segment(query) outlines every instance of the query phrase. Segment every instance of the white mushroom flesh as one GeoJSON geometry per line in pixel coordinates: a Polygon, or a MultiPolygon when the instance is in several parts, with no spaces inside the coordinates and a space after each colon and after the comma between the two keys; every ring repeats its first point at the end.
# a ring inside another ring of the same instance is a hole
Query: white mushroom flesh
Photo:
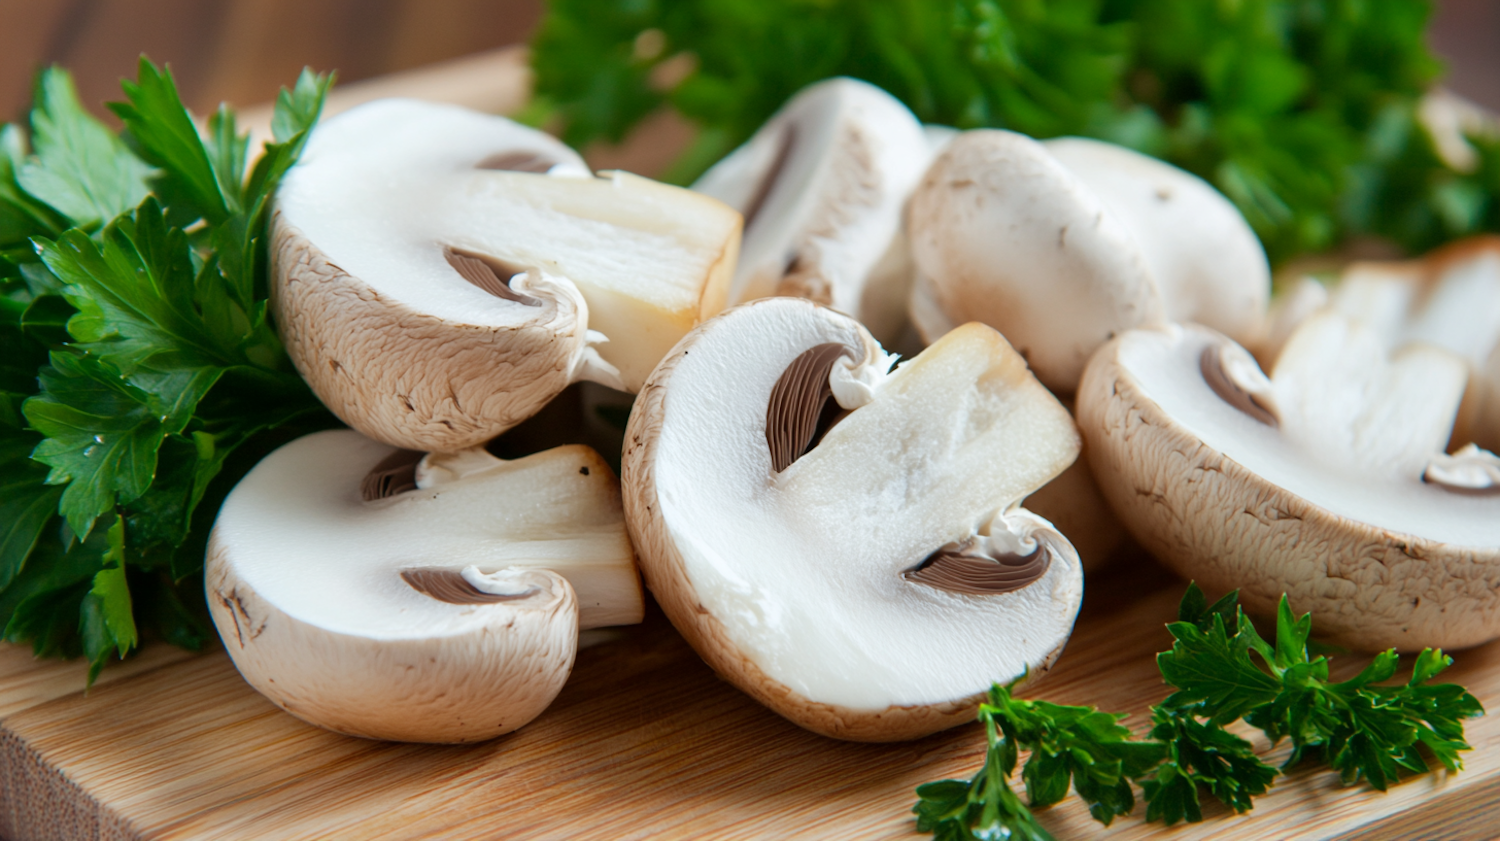
{"type": "Polygon", "coordinates": [[[1463,388],[1465,372],[1462,360],[1431,346],[1408,345],[1392,353],[1385,338],[1368,327],[1328,312],[1303,325],[1288,345],[1272,376],[1279,426],[1257,420],[1217,394],[1202,375],[1202,353],[1227,340],[1199,326],[1133,331],[1120,337],[1119,362],[1137,382],[1141,392],[1205,446],[1224,454],[1268,482],[1353,521],[1461,546],[1500,546],[1500,498],[1456,493],[1421,479],[1430,459],[1443,450],[1463,388]]]}
{"type": "Polygon", "coordinates": [[[228,496],[212,531],[205,569],[210,610],[231,657],[249,683],[284,709],[314,724],[352,735],[408,741],[461,742],[488,738],[516,729],[539,715],[559,692],[571,668],[581,626],[640,621],[642,598],[614,479],[598,455],[583,447],[565,447],[510,462],[468,453],[457,470],[427,470],[425,486],[418,488],[411,475],[417,454],[399,452],[344,429],[305,436],[275,451],[252,470],[228,496]]]}
{"type": "Polygon", "coordinates": [[[534,308],[496,297],[471,283],[459,282],[447,255],[450,250],[477,257],[495,267],[501,281],[528,270],[544,278],[556,295],[582,295],[587,326],[609,340],[596,349],[630,391],[637,388],[654,365],[688,328],[723,305],[735,259],[739,216],[717,202],[625,173],[590,177],[578,156],[540,133],[499,118],[436,104],[391,99],[362,106],[318,126],[299,163],[285,178],[277,198],[282,220],[296,228],[339,268],[370,285],[375,294],[406,305],[415,313],[460,325],[501,328],[522,325],[535,317],[534,308]],[[533,150],[558,164],[552,173],[493,169],[488,163],[498,151],[533,150]]]}
{"type": "Polygon", "coordinates": [[[864,377],[874,385],[872,399],[837,422],[812,449],[776,474],[766,444],[767,398],[786,367],[808,348],[836,342],[863,366],[889,366],[854,322],[827,311],[769,301],[731,311],[708,326],[715,329],[678,360],[666,398],[654,468],[661,513],[703,608],[721,619],[736,646],[766,675],[812,701],[862,710],[955,701],[1049,661],[1067,637],[1081,594],[1081,574],[1071,547],[1057,550],[1041,579],[1019,591],[983,596],[959,594],[903,578],[939,548],[984,536],[1006,546],[1051,528],[1045,521],[1011,505],[1064,469],[1077,456],[1079,440],[1065,409],[1028,374],[1024,362],[995,332],[976,324],[959,330],[888,376],[864,377]]]}
{"type": "Polygon", "coordinates": [[[473,565],[482,575],[508,569],[551,569],[570,579],[579,596],[583,628],[640,622],[643,610],[642,595],[612,473],[593,450],[579,446],[562,447],[508,462],[479,451],[437,458],[439,463],[468,462],[463,469],[436,470],[428,459],[417,489],[372,502],[361,498],[362,479],[392,449],[349,431],[330,431],[301,438],[269,455],[236,486],[215,525],[215,539],[233,554],[241,578],[292,618],[338,633],[390,639],[464,631],[486,620],[467,611],[437,607],[401,579],[401,571],[423,568],[461,569],[473,565]],[[338,599],[309,584],[308,564],[340,588],[338,599]]]}

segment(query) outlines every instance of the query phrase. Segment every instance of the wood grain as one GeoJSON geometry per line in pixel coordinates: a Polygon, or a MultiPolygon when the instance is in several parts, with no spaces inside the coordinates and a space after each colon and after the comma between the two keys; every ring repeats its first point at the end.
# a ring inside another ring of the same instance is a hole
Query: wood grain
{"type": "MultiPolygon", "coordinates": [[[[122,677],[107,685],[35,705],[0,720],[0,831],[10,841],[71,838],[596,838],[895,838],[915,835],[909,812],[916,784],[974,772],[982,758],[983,734],[973,725],[903,745],[865,745],[833,741],[799,730],[715,678],[655,611],[645,624],[581,653],[572,678],[557,702],[536,722],[515,734],[477,746],[447,747],[387,744],[340,736],[309,726],[275,708],[245,685],[221,651],[122,677]]],[[[1410,778],[1383,795],[1361,786],[1343,787],[1333,773],[1300,770],[1280,780],[1247,817],[1210,808],[1205,823],[1168,829],[1140,822],[1141,808],[1108,830],[1109,838],[1487,838],[1500,831],[1500,717],[1471,722],[1467,771],[1410,778]]],[[[1143,727],[1145,709],[1165,694],[1151,656],[1170,642],[1162,624],[1173,618],[1182,585],[1144,559],[1134,559],[1097,577],[1068,651],[1038,693],[1055,702],[1092,704],[1134,714],[1128,722],[1143,727]]],[[[1461,653],[1451,675],[1492,707],[1500,703],[1500,643],[1461,653]]],[[[1074,797],[1040,815],[1058,838],[1095,837],[1102,832],[1074,797]]],[[[1338,668],[1354,671],[1363,658],[1349,658],[1338,668]]]]}
{"type": "Polygon", "coordinates": [[[223,100],[242,106],[272,99],[280,86],[292,83],[303,66],[338,71],[341,81],[352,82],[525,41],[542,15],[541,0],[141,0],[0,0],[0,121],[18,118],[29,102],[32,74],[40,67],[58,63],[74,73],[83,101],[101,116],[109,118],[101,104],[121,98],[119,78],[135,78],[137,57],[145,53],[158,63],[171,63],[186,104],[205,116],[223,100]]]}

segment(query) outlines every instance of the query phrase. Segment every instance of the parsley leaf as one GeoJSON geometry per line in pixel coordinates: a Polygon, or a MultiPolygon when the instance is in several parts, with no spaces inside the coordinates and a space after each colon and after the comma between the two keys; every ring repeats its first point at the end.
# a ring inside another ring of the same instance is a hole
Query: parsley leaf
{"type": "Polygon", "coordinates": [[[840,0],[551,0],[530,52],[539,98],[530,118],[558,126],[569,143],[579,147],[596,140],[618,141],[655,110],[670,106],[700,128],[697,139],[667,175],[685,184],[745,139],[796,91],[823,78],[845,75],[869,81],[901,100],[925,123],[1012,129],[1037,137],[1084,134],[1163,158],[1206,179],[1234,202],[1261,238],[1275,264],[1305,252],[1326,250],[1353,235],[1381,235],[1414,252],[1477,231],[1500,231],[1500,140],[1469,137],[1481,161],[1473,171],[1457,171],[1438,155],[1416,107],[1443,70],[1425,43],[1431,0],[1389,0],[1378,4],[1331,0],[1265,0],[1233,3],[1190,0],[894,0],[878,3],[840,0]]]}
{"type": "Polygon", "coordinates": [[[15,176],[20,186],[31,197],[52,207],[77,227],[95,228],[138,204],[147,194],[145,178],[150,168],[132,154],[122,141],[83,109],[70,76],[57,68],[42,71],[37,85],[36,100],[31,117],[35,157],[21,166],[15,176]]]}
{"type": "Polygon", "coordinates": [[[104,567],[94,575],[90,591],[83,599],[81,624],[84,652],[90,663],[90,683],[98,675],[113,648],[122,658],[136,645],[137,636],[125,567],[125,523],[118,517],[107,533],[107,548],[102,557],[104,567]]]}
{"type": "Polygon", "coordinates": [[[54,352],[49,367],[41,369],[42,394],[28,399],[22,408],[32,427],[46,436],[31,456],[52,468],[46,480],[49,485],[67,485],[60,499],[60,509],[73,532],[87,538],[96,519],[114,508],[117,498],[126,503],[142,495],[151,482],[155,471],[155,455],[165,430],[150,394],[126,381],[116,368],[97,358],[69,352],[54,352]]]}
{"type": "Polygon", "coordinates": [[[1294,747],[1288,766],[1316,752],[1350,784],[1362,779],[1383,792],[1403,771],[1419,773],[1429,769],[1419,744],[1451,771],[1462,767],[1457,754],[1471,748],[1464,740],[1462,719],[1484,714],[1479,702],[1459,686],[1429,683],[1452,662],[1439,651],[1426,650],[1416,657],[1411,678],[1404,685],[1382,685],[1396,674],[1399,659],[1394,651],[1383,652],[1350,681],[1330,682],[1327,657],[1311,653],[1311,615],[1295,616],[1285,595],[1278,606],[1275,646],[1262,639],[1231,593],[1210,605],[1196,584],[1190,584],[1179,606],[1179,621],[1167,625],[1175,644],[1156,658],[1164,680],[1177,690],[1152,708],[1150,739],[1134,740],[1115,714],[1012,697],[1009,687],[996,686],[978,712],[989,738],[985,766],[972,782],[943,781],[918,788],[918,829],[941,838],[1046,837],[1034,817],[1008,787],[1021,749],[1031,751],[1022,775],[1031,807],[1046,807],[1064,799],[1070,784],[1089,805],[1092,816],[1105,825],[1135,808],[1130,780],[1141,786],[1148,821],[1202,821],[1201,791],[1205,790],[1238,813],[1251,810],[1254,798],[1268,791],[1279,771],[1260,760],[1250,743],[1223,726],[1241,718],[1264,731],[1273,741],[1289,737],[1294,747]]]}
{"type": "MultiPolygon", "coordinates": [[[[991,705],[981,705],[980,718],[985,728],[988,746],[985,764],[970,782],[946,780],[917,787],[918,802],[912,810],[917,816],[917,831],[932,832],[939,841],[1006,838],[1021,841],[1053,841],[1053,837],[1043,828],[1011,789],[1008,780],[1017,762],[1017,744],[1014,736],[1003,733],[991,705]]],[[[1009,687],[995,686],[991,693],[991,701],[1009,700],[1009,687]]]]}
{"type": "Polygon", "coordinates": [[[102,248],[80,230],[71,230],[54,242],[38,239],[38,251],[44,263],[65,285],[64,296],[79,312],[68,321],[68,332],[88,352],[130,374],[149,360],[157,368],[175,369],[234,365],[245,361],[237,346],[240,340],[218,300],[224,293],[213,287],[221,281],[215,272],[195,272],[185,232],[168,226],[155,198],[147,198],[135,213],[115,221],[104,231],[102,248]]]}
{"type": "Polygon", "coordinates": [[[220,501],[257,458],[294,435],[337,424],[294,371],[270,323],[266,297],[265,232],[269,203],[282,175],[294,164],[318,115],[332,79],[307,72],[278,100],[275,135],[247,174],[249,142],[226,107],[210,117],[203,135],[181,102],[170,74],[143,60],[138,81],[125,83],[128,102],[113,105],[126,126],[127,145],[80,109],[65,71],[44,72],[32,117],[37,153],[27,158],[24,135],[12,126],[0,133],[0,402],[0,615],[10,641],[31,641],[38,654],[88,657],[90,682],[111,656],[126,656],[146,629],[183,646],[197,647],[206,636],[200,574],[207,533],[220,501]],[[81,196],[93,202],[85,216],[81,196]]]}
{"type": "MultiPolygon", "coordinates": [[[[13,125],[0,126],[0,254],[9,259],[0,260],[0,269],[8,268],[8,260],[15,259],[26,260],[29,252],[29,237],[36,235],[55,235],[66,225],[58,214],[24,191],[17,179],[17,174],[24,166],[27,153],[24,136],[21,130],[13,125]]],[[[0,276],[10,276],[10,271],[0,271],[0,276]]]]}
{"type": "MultiPolygon", "coordinates": [[[[210,159],[209,147],[199,135],[191,116],[182,105],[169,70],[160,70],[143,56],[139,62],[138,80],[121,82],[128,102],[110,104],[110,108],[120,118],[145,159],[163,171],[154,188],[168,197],[167,205],[186,204],[181,217],[188,221],[201,218],[213,225],[223,221],[238,207],[238,185],[233,173],[225,172],[222,181],[229,184],[226,190],[210,159]]],[[[234,159],[234,140],[226,141],[221,137],[226,122],[220,114],[210,130],[221,162],[234,159]]],[[[243,145],[238,158],[243,161],[243,145]]],[[[233,132],[232,122],[226,127],[233,132]]]]}

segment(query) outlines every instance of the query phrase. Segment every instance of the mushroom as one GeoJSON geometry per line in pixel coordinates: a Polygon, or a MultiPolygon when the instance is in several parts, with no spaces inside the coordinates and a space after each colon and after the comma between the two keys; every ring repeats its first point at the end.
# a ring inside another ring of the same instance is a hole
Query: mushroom
{"type": "Polygon", "coordinates": [[[614,475],[594,450],[580,446],[561,447],[505,462],[480,449],[439,456],[392,449],[347,429],[300,437],[267,456],[229,493],[211,533],[205,569],[210,611],[230,656],[247,682],[283,709],[312,724],[350,735],[403,741],[468,742],[512,732],[540,714],[561,689],[571,669],[580,629],[640,622],[644,606],[614,475]]]}
{"type": "Polygon", "coordinates": [[[1470,373],[1467,390],[1454,431],[1454,445],[1472,441],[1484,447],[1500,450],[1500,236],[1480,236],[1449,244],[1420,260],[1394,263],[1358,263],[1348,267],[1330,297],[1330,306],[1370,325],[1400,342],[1419,341],[1450,350],[1466,362],[1470,373]]]}
{"type": "Polygon", "coordinates": [[[731,304],[774,295],[803,296],[855,316],[878,336],[893,337],[904,324],[910,260],[900,225],[906,200],[931,159],[930,146],[920,123],[900,101],[869,83],[837,77],[807,87],[785,104],[749,141],[716,164],[693,185],[694,190],[719,199],[745,214],[744,245],[729,298],[731,304]]]}
{"type": "Polygon", "coordinates": [[[639,396],[627,429],[622,475],[627,521],[648,587],[678,630],[720,675],[789,720],[823,735],[878,742],[911,738],[968,721],[990,683],[1046,673],[1069,635],[1083,593],[1080,567],[1072,546],[1048,522],[1018,506],[1019,500],[1063,470],[1076,457],[1080,443],[1068,412],[1029,374],[1023,361],[995,331],[978,324],[960,328],[890,374],[892,360],[857,321],[806,300],[773,297],[734,308],[694,329],[659,366],[639,396]]]}
{"type": "Polygon", "coordinates": [[[633,392],[686,329],[723,306],[738,249],[740,216],[713,199],[621,172],[592,177],[574,152],[544,134],[505,120],[445,105],[388,99],[361,106],[320,124],[278,192],[273,222],[273,305],[288,353],[316,393],[340,418],[363,433],[394,446],[445,453],[478,445],[525,419],[573,380],[586,379],[633,392]]]}
{"type": "Polygon", "coordinates": [[[973,319],[996,327],[1023,353],[1040,379],[1058,393],[1072,393],[1089,355],[1114,333],[1133,327],[1192,320],[1222,331],[1243,342],[1258,335],[1269,297],[1270,273],[1261,245],[1233,205],[1197,177],[1125,148],[1082,138],[1060,138],[1042,143],[1009,131],[975,130],[954,137],[912,196],[908,224],[918,274],[913,296],[913,319],[929,341],[945,327],[973,319]]]}
{"type": "Polygon", "coordinates": [[[1500,449],[1500,237],[1485,234],[1449,244],[1417,260],[1354,262],[1345,267],[1331,290],[1312,279],[1303,279],[1280,295],[1273,306],[1267,340],[1257,347],[1257,357],[1273,364],[1283,343],[1306,318],[1326,307],[1364,323],[1385,336],[1393,346],[1416,340],[1449,350],[1464,360],[1469,366],[1469,384],[1453,431],[1452,446],[1472,442],[1489,449],[1500,449]]]}
{"type": "Polygon", "coordinates": [[[1248,609],[1269,615],[1284,591],[1298,607],[1318,614],[1320,630],[1342,645],[1365,650],[1467,647],[1500,637],[1500,459],[1475,447],[1444,453],[1468,375],[1464,361],[1446,349],[1403,339],[1330,308],[1304,321],[1288,341],[1268,379],[1246,350],[1217,332],[1193,325],[1127,331],[1099,350],[1085,372],[1079,392],[1079,416],[1096,478],[1115,511],[1142,544],[1180,573],[1218,591],[1238,588],[1248,609]]]}

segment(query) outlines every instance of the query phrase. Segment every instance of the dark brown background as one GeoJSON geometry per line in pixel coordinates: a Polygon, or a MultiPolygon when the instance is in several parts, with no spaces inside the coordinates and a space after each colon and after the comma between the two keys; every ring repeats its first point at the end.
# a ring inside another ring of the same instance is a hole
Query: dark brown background
{"type": "MultiPolygon", "coordinates": [[[[20,118],[27,104],[32,75],[38,67],[54,62],[73,70],[85,101],[94,106],[119,97],[118,78],[134,75],[135,60],[142,53],[172,65],[187,104],[202,114],[224,100],[242,106],[268,101],[305,66],[338,70],[341,81],[347,82],[524,41],[541,17],[541,0],[0,0],[0,121],[20,118]]],[[[1441,0],[1431,36],[1435,49],[1450,63],[1450,87],[1490,108],[1500,110],[1500,0],[1441,0]]]]}

